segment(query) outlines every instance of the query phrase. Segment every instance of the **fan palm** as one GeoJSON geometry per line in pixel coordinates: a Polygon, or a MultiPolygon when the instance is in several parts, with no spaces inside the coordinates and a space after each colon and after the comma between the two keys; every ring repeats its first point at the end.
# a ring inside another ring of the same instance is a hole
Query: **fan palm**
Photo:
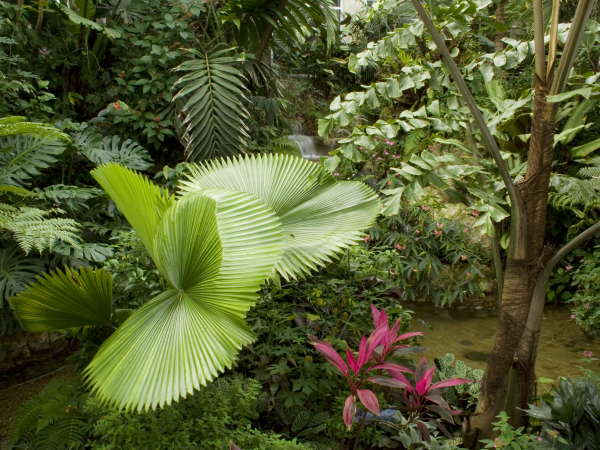
{"type": "MultiPolygon", "coordinates": [[[[135,172],[115,164],[106,164],[94,170],[93,175],[115,202],[140,237],[169,288],[131,314],[102,346],[86,370],[86,377],[100,398],[121,408],[142,410],[170,404],[210,381],[232,363],[239,349],[253,340],[253,335],[244,320],[247,310],[253,305],[260,285],[276,267],[289,277],[306,270],[304,264],[312,267],[360,236],[360,229],[372,223],[380,208],[379,200],[366,186],[352,182],[336,183],[317,165],[295,158],[269,156],[228,161],[198,169],[185,194],[176,200],[135,172]],[[307,187],[308,177],[323,175],[323,183],[307,187]],[[298,242],[290,241],[282,233],[297,234],[298,242]],[[217,186],[214,179],[225,178],[224,186],[217,186]]],[[[118,314],[111,312],[110,280],[102,270],[50,274],[11,300],[15,314],[26,330],[45,331],[103,324],[111,325],[118,314]]]]}
{"type": "Polygon", "coordinates": [[[300,158],[280,155],[260,155],[249,157],[241,157],[231,160],[214,161],[205,165],[190,165],[191,175],[188,181],[183,182],[182,191],[187,194],[217,188],[242,191],[254,195],[275,212],[281,220],[283,231],[283,256],[275,267],[287,280],[316,268],[338,251],[359,239],[362,235],[361,231],[370,226],[382,207],[376,194],[365,183],[350,181],[337,182],[332,175],[320,166],[300,158]],[[308,183],[317,178],[321,179],[319,183],[308,183]]]}

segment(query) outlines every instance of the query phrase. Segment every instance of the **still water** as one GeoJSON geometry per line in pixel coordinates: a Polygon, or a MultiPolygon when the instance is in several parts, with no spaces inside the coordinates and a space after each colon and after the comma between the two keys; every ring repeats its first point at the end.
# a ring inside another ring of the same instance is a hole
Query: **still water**
{"type": "MultiPolygon", "coordinates": [[[[418,303],[402,305],[414,311],[411,329],[426,332],[422,345],[430,348],[425,354],[429,362],[448,353],[454,353],[456,359],[463,360],[469,367],[485,369],[489,355],[493,346],[498,324],[498,317],[475,317],[459,311],[434,310],[418,303]],[[432,328],[425,326],[423,322],[430,324],[432,328]]],[[[544,311],[536,365],[536,376],[555,379],[560,376],[570,376],[576,378],[581,376],[581,371],[577,366],[587,365],[582,362],[584,351],[593,351],[595,357],[600,357],[600,337],[591,337],[585,334],[570,316],[572,311],[566,306],[547,306],[544,311]]],[[[600,371],[600,360],[589,367],[598,372],[600,371]]]]}

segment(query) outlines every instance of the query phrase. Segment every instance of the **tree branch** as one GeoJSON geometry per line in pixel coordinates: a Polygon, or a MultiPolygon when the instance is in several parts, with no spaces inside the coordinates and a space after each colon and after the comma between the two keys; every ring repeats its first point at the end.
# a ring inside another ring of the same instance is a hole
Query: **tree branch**
{"type": "Polygon", "coordinates": [[[507,166],[491,133],[460,71],[451,56],[440,33],[419,0],[410,0],[430,34],[437,48],[447,65],[460,93],[468,107],[480,131],[488,149],[494,160],[506,187],[511,201],[511,239],[509,251],[509,257],[516,259],[526,259],[526,244],[527,222],[524,202],[511,177],[507,166]]]}
{"type": "Polygon", "coordinates": [[[569,75],[575,59],[592,10],[596,0],[579,0],[578,5],[568,35],[562,54],[559,65],[554,78],[550,91],[550,95],[555,95],[564,92],[569,75]]]}
{"type": "Polygon", "coordinates": [[[535,72],[542,84],[545,84],[546,78],[546,55],[544,39],[544,30],[543,9],[542,0],[533,0],[534,35],[535,63],[535,72]]]}

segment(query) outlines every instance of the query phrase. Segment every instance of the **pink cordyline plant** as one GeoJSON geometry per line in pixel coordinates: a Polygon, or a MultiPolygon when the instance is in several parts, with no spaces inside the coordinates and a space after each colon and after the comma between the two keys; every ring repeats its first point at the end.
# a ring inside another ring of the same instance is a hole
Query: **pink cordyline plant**
{"type": "Polygon", "coordinates": [[[408,368],[386,361],[391,352],[406,345],[393,345],[397,342],[424,333],[416,332],[399,335],[400,319],[390,331],[386,310],[379,311],[375,306],[371,305],[374,323],[376,328],[367,339],[364,335],[359,343],[358,359],[350,349],[346,348],[346,362],[333,348],[329,342],[319,341],[316,337],[309,335],[311,342],[320,354],[332,364],[340,373],[346,377],[351,394],[346,401],[343,413],[344,422],[348,430],[351,430],[356,413],[356,403],[357,397],[367,410],[376,415],[380,415],[379,403],[374,393],[370,390],[361,388],[366,379],[367,374],[374,371],[380,375],[385,370],[393,376],[393,373],[414,372],[408,368]]]}

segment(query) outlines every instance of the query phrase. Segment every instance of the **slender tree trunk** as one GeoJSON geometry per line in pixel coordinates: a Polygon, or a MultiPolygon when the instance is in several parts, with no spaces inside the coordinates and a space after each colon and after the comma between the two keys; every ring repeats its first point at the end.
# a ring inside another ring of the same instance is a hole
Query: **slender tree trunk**
{"type": "Polygon", "coordinates": [[[42,2],[41,1],[38,5],[38,11],[37,22],[35,27],[35,31],[37,34],[41,33],[42,29],[44,14],[44,7],[42,2]]]}
{"type": "MultiPolygon", "coordinates": [[[[275,27],[270,21],[264,31],[260,42],[255,55],[258,61],[260,60],[266,48],[275,27]]],[[[282,13],[289,0],[280,0],[277,8],[277,12],[282,13]]],[[[279,19],[279,15],[275,12],[271,18],[275,24],[279,19]]]]}
{"type": "MultiPolygon", "coordinates": [[[[505,23],[505,14],[506,0],[500,0],[496,12],[496,22],[503,24],[505,23]]],[[[505,36],[505,31],[497,31],[495,39],[495,51],[500,52],[504,50],[504,42],[501,41],[505,36]]]]}

